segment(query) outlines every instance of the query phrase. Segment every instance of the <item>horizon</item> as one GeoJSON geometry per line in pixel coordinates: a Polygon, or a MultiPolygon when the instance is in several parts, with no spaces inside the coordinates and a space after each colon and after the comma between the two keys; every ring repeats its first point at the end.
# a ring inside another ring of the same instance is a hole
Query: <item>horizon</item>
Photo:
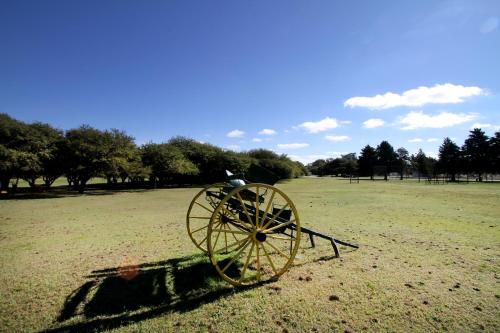
{"type": "Polygon", "coordinates": [[[405,147],[412,155],[421,149],[429,156],[436,157],[438,148],[446,136],[461,145],[473,127],[480,127],[490,136],[500,129],[498,114],[500,107],[500,33],[499,29],[500,3],[493,1],[426,1],[415,3],[381,2],[331,3],[275,2],[231,3],[177,2],[139,3],[130,1],[30,2],[5,2],[0,15],[0,38],[5,49],[0,55],[0,112],[25,122],[39,121],[66,130],[86,124],[99,129],[117,128],[135,137],[137,146],[149,142],[164,142],[174,136],[183,136],[239,152],[263,147],[307,164],[315,160],[360,151],[367,143],[374,147],[386,139],[394,148],[405,147]]]}

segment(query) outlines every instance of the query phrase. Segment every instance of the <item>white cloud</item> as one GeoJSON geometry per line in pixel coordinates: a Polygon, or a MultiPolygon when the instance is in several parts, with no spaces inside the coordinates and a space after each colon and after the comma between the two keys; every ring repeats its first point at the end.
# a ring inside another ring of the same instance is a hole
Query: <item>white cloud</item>
{"type": "Polygon", "coordinates": [[[227,137],[234,138],[240,138],[244,136],[245,132],[237,129],[236,129],[227,133],[227,137]]]}
{"type": "Polygon", "coordinates": [[[304,164],[306,165],[315,161],[319,159],[323,159],[336,158],[340,157],[343,155],[347,154],[347,152],[328,152],[324,154],[297,155],[286,155],[290,158],[295,161],[299,161],[304,164]]]}
{"type": "Polygon", "coordinates": [[[240,151],[241,149],[242,148],[238,145],[227,145],[226,148],[233,151],[240,151]]]}
{"type": "Polygon", "coordinates": [[[260,138],[253,138],[252,141],[255,142],[261,142],[264,141],[260,138]]]}
{"type": "Polygon", "coordinates": [[[490,17],[482,23],[480,30],[480,32],[484,34],[489,33],[493,31],[497,28],[499,23],[499,19],[495,17],[490,17]]]}
{"type": "Polygon", "coordinates": [[[289,158],[295,161],[298,161],[306,165],[315,161],[319,159],[324,159],[331,158],[331,156],[330,155],[322,154],[314,154],[312,155],[287,155],[289,158]]]}
{"type": "Polygon", "coordinates": [[[344,102],[344,107],[363,107],[373,109],[384,109],[402,106],[417,107],[427,104],[450,104],[463,103],[465,98],[478,95],[487,94],[484,90],[475,86],[468,87],[447,83],[445,84],[437,84],[432,87],[421,86],[415,89],[408,90],[400,94],[389,92],[382,95],[378,95],[371,97],[354,97],[350,98],[344,102]]]}
{"type": "Polygon", "coordinates": [[[310,145],[307,143],[291,143],[287,144],[279,144],[276,146],[280,149],[298,149],[307,147],[310,145]]]}
{"type": "Polygon", "coordinates": [[[274,135],[278,133],[273,129],[262,129],[262,130],[258,132],[258,134],[263,135],[274,135]]]}
{"type": "Polygon", "coordinates": [[[422,112],[424,111],[412,111],[399,119],[399,124],[403,126],[401,129],[406,130],[410,130],[424,128],[442,128],[449,127],[457,125],[468,122],[472,120],[478,116],[471,113],[467,114],[463,113],[458,113],[442,112],[436,115],[429,115],[422,112]]]}
{"type": "Polygon", "coordinates": [[[385,123],[385,121],[381,119],[375,118],[371,118],[373,119],[369,119],[364,122],[363,123],[363,127],[367,129],[369,129],[383,126],[385,123]]]}
{"type": "Polygon", "coordinates": [[[412,143],[423,142],[423,139],[421,138],[412,138],[414,139],[409,139],[408,142],[412,143]]]}
{"type": "Polygon", "coordinates": [[[428,137],[427,142],[436,142],[439,140],[436,138],[429,138],[428,137]]]}
{"type": "Polygon", "coordinates": [[[471,127],[471,129],[477,128],[484,129],[488,129],[490,128],[496,131],[499,130],[500,130],[500,125],[495,125],[488,123],[474,123],[471,127]]]}
{"type": "Polygon", "coordinates": [[[342,125],[351,124],[351,121],[347,120],[343,121],[338,122],[342,125]]]}
{"type": "Polygon", "coordinates": [[[324,137],[326,138],[324,139],[330,140],[328,141],[339,142],[348,141],[352,139],[348,136],[342,135],[339,136],[335,135],[328,135],[324,137]]]}
{"type": "Polygon", "coordinates": [[[336,128],[339,126],[339,122],[334,118],[327,117],[317,122],[305,122],[299,125],[298,127],[303,129],[310,133],[317,133],[331,129],[336,128]]]}
{"type": "Polygon", "coordinates": [[[348,152],[339,152],[333,151],[331,152],[326,152],[331,155],[328,157],[333,158],[341,157],[343,155],[348,154],[348,152]]]}

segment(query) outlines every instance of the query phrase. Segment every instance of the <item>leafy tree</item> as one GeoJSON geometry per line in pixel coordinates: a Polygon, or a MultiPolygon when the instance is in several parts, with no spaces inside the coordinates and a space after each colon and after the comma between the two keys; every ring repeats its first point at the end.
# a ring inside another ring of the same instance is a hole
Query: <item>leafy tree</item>
{"type": "Polygon", "coordinates": [[[400,180],[403,180],[403,175],[405,170],[406,170],[410,163],[410,159],[408,150],[403,147],[401,147],[396,150],[396,164],[398,168],[398,171],[400,175],[400,180]]]}
{"type": "Polygon", "coordinates": [[[102,175],[108,165],[107,155],[108,151],[106,144],[106,139],[103,132],[87,125],[84,125],[76,129],[72,129],[66,132],[64,145],[62,147],[62,152],[65,162],[65,174],[70,185],[81,193],[84,192],[87,182],[92,178],[102,175]]]}
{"type": "Polygon", "coordinates": [[[40,160],[38,154],[24,151],[15,151],[16,164],[17,166],[15,174],[16,177],[23,179],[27,181],[30,187],[35,187],[35,183],[38,178],[42,175],[43,169],[42,164],[40,160]]]}
{"type": "Polygon", "coordinates": [[[16,120],[5,114],[0,114],[0,144],[6,149],[10,150],[9,159],[4,162],[9,164],[9,170],[5,170],[3,176],[2,184],[7,185],[12,177],[25,179],[31,187],[35,187],[35,183],[38,178],[47,176],[52,173],[57,169],[52,162],[56,154],[57,144],[62,138],[62,132],[53,128],[47,124],[40,123],[26,124],[16,120]]]}
{"type": "Polygon", "coordinates": [[[311,174],[319,176],[321,176],[325,175],[324,171],[325,171],[324,167],[325,169],[326,161],[323,159],[319,159],[307,165],[307,168],[311,174]]]}
{"type": "Polygon", "coordinates": [[[0,118],[0,187],[2,191],[7,191],[12,178],[19,177],[20,171],[19,156],[18,151],[26,150],[25,138],[27,130],[27,125],[10,117],[6,114],[1,113],[0,118]]]}
{"type": "Polygon", "coordinates": [[[450,138],[446,137],[443,142],[439,149],[439,168],[443,171],[451,176],[451,180],[452,182],[456,181],[456,175],[459,171],[460,159],[460,149],[450,138]]]}
{"type": "Polygon", "coordinates": [[[325,164],[323,167],[322,174],[325,175],[338,175],[338,173],[342,170],[339,170],[341,166],[341,163],[340,158],[329,158],[325,160],[325,164]]]}
{"type": "Polygon", "coordinates": [[[428,171],[426,163],[426,159],[427,157],[424,152],[420,148],[418,152],[416,155],[412,155],[410,159],[413,169],[417,172],[419,181],[422,176],[426,176],[428,175],[428,171]]]}
{"type": "Polygon", "coordinates": [[[199,142],[195,140],[183,137],[174,137],[168,141],[169,144],[178,148],[199,170],[198,181],[202,183],[212,183],[224,180],[226,176],[225,171],[226,169],[236,173],[245,173],[253,160],[243,153],[238,153],[231,151],[225,151],[218,147],[208,144],[199,142]]]}
{"type": "Polygon", "coordinates": [[[322,166],[320,171],[321,175],[340,175],[343,177],[349,176],[356,172],[358,167],[358,162],[355,153],[349,153],[337,158],[331,158],[326,160],[322,166]]]}
{"type": "Polygon", "coordinates": [[[427,155],[420,148],[416,155],[411,155],[410,159],[413,170],[417,172],[419,182],[422,176],[429,178],[436,173],[436,168],[437,160],[431,157],[425,156],[427,155]]]}
{"type": "Polygon", "coordinates": [[[16,151],[12,149],[6,148],[4,145],[0,144],[0,192],[8,191],[9,184],[11,180],[14,176],[17,168],[17,164],[16,151]]]}
{"type": "Polygon", "coordinates": [[[185,157],[180,149],[168,143],[158,144],[150,143],[145,145],[141,148],[142,154],[142,160],[145,166],[150,167],[151,173],[149,178],[155,188],[157,181],[161,184],[166,184],[178,181],[183,178],[183,176],[195,175],[199,173],[199,171],[195,164],[185,157]]]}
{"type": "Polygon", "coordinates": [[[29,125],[31,134],[30,139],[33,142],[31,146],[31,153],[35,154],[38,160],[39,168],[34,167],[30,169],[31,177],[29,176],[24,177],[33,187],[37,178],[42,177],[46,186],[47,187],[51,186],[54,181],[64,173],[64,160],[61,151],[61,146],[63,143],[63,132],[54,128],[48,124],[38,122],[29,125]]]}
{"type": "Polygon", "coordinates": [[[140,161],[140,155],[134,142],[134,138],[123,131],[112,129],[112,130],[104,132],[104,141],[106,152],[104,171],[103,171],[108,183],[117,183],[118,177],[124,182],[129,176],[131,165],[131,163],[136,163],[140,161]]]}
{"type": "Polygon", "coordinates": [[[490,138],[489,143],[490,149],[489,156],[491,157],[490,162],[490,171],[493,173],[500,173],[500,131],[498,131],[490,138]]]}
{"type": "Polygon", "coordinates": [[[388,174],[391,170],[391,169],[395,162],[396,158],[396,153],[394,152],[394,148],[386,141],[382,141],[377,147],[376,149],[377,163],[385,167],[384,176],[384,180],[387,180],[388,174]]]}
{"type": "Polygon", "coordinates": [[[374,173],[374,167],[376,163],[377,159],[376,154],[376,150],[372,147],[370,145],[366,145],[361,151],[358,161],[359,168],[359,172],[361,176],[369,176],[373,181],[374,173]]]}
{"type": "Polygon", "coordinates": [[[340,160],[341,164],[342,171],[341,174],[345,174],[343,175],[348,176],[352,175],[358,171],[358,160],[356,156],[356,153],[351,153],[343,155],[342,155],[340,160]]]}
{"type": "Polygon", "coordinates": [[[253,163],[255,163],[262,167],[266,168],[277,176],[281,179],[294,178],[303,175],[304,173],[301,167],[297,163],[293,161],[285,154],[279,155],[269,150],[263,149],[257,149],[255,150],[251,150],[248,152],[248,156],[253,159],[253,163]]]}
{"type": "Polygon", "coordinates": [[[293,177],[296,178],[307,175],[309,174],[307,167],[302,163],[298,161],[294,161],[295,165],[295,168],[293,177]]]}
{"type": "Polygon", "coordinates": [[[482,182],[482,177],[483,173],[487,171],[488,167],[488,159],[489,145],[488,138],[482,130],[478,128],[474,128],[470,133],[468,138],[466,139],[462,148],[462,153],[465,160],[467,171],[475,173],[478,175],[478,180],[482,182]]]}

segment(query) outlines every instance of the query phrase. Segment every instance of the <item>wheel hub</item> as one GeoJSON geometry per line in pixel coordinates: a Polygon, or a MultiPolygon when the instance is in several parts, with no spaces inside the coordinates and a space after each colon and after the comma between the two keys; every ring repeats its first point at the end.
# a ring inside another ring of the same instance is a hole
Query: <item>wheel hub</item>
{"type": "Polygon", "coordinates": [[[265,233],[258,231],[255,235],[255,239],[258,241],[262,243],[263,242],[266,240],[267,236],[265,233]]]}
{"type": "Polygon", "coordinates": [[[232,220],[229,217],[223,214],[219,215],[222,217],[220,219],[223,224],[226,224],[230,222],[232,220]]]}

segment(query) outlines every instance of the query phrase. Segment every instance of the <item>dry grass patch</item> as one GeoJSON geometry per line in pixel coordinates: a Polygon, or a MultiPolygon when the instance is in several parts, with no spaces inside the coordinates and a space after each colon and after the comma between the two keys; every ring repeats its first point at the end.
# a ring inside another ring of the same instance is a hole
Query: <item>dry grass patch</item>
{"type": "Polygon", "coordinates": [[[190,201],[198,189],[171,189],[69,197],[0,201],[0,332],[13,332],[113,330],[123,332],[189,331],[216,332],[257,331],[262,332],[347,331],[500,331],[499,255],[500,249],[500,186],[492,184],[432,185],[410,181],[350,184],[346,181],[329,178],[304,178],[279,184],[298,207],[303,225],[362,245],[357,251],[344,250],[340,259],[330,259],[333,252],[328,242],[318,239],[316,248],[312,250],[306,236],[294,267],[277,282],[236,290],[220,280],[206,258],[200,255],[188,237],[185,228],[185,214],[190,201]]]}

